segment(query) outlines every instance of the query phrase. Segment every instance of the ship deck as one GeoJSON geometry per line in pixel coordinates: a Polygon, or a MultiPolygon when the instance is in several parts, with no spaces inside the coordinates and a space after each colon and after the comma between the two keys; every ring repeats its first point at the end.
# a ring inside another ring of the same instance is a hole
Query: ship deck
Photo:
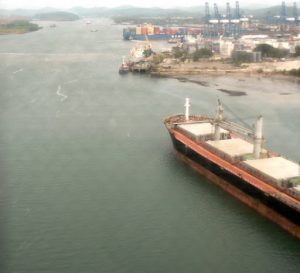
{"type": "MultiPolygon", "coordinates": [[[[274,197],[274,198],[300,212],[300,199],[288,193],[286,189],[282,189],[278,185],[270,183],[267,179],[263,179],[267,176],[260,175],[260,172],[266,170],[272,179],[272,175],[277,178],[287,177],[289,172],[291,169],[291,164],[286,164],[286,168],[282,168],[278,171],[278,162],[286,162],[288,161],[281,158],[268,158],[262,166],[255,166],[260,162],[256,160],[245,160],[242,165],[239,164],[239,160],[235,161],[227,160],[231,157],[226,157],[225,151],[223,156],[217,153],[214,149],[210,149],[211,144],[216,147],[220,146],[231,155],[247,154],[251,152],[252,146],[248,143],[245,147],[239,143],[235,147],[231,142],[233,141],[227,140],[221,144],[215,141],[199,141],[198,139],[194,139],[181,128],[185,128],[184,124],[200,124],[204,122],[212,123],[214,119],[204,116],[191,116],[188,122],[185,121],[185,117],[182,115],[176,115],[166,118],[165,124],[171,134],[173,134],[176,139],[197,153],[231,173],[241,178],[263,192],[267,195],[274,197]],[[273,168],[271,168],[273,161],[277,170],[276,169],[276,174],[272,173],[273,168]],[[249,161],[257,170],[254,168],[245,168],[246,165],[249,165],[249,161]]],[[[297,175],[295,172],[295,166],[293,166],[291,177],[297,175]]],[[[201,128],[193,125],[192,131],[198,133],[195,128],[201,128]]],[[[208,128],[204,126],[204,132],[207,133],[208,128]]],[[[242,140],[237,140],[239,142],[242,140]]]]}

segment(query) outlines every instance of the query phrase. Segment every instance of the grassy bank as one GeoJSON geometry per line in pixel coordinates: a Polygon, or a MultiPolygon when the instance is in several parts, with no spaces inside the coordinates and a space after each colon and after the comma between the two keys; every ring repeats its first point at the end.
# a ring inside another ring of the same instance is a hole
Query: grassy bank
{"type": "Polygon", "coordinates": [[[0,25],[0,35],[13,34],[21,34],[25,33],[39,30],[41,28],[36,24],[34,24],[27,21],[14,21],[12,22],[11,22],[3,24],[0,25]]]}

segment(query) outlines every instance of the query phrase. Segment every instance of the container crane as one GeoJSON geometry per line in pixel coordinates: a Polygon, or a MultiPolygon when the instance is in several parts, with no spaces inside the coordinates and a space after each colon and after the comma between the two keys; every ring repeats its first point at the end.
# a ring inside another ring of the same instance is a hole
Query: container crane
{"type": "Polygon", "coordinates": [[[221,16],[219,12],[218,7],[216,3],[214,3],[214,12],[216,24],[215,29],[215,33],[216,31],[217,35],[219,35],[220,29],[220,22],[221,16]]]}
{"type": "Polygon", "coordinates": [[[210,36],[210,13],[209,6],[208,2],[205,2],[205,25],[204,36],[206,37],[210,36]]]}
{"type": "Polygon", "coordinates": [[[227,36],[231,36],[232,34],[231,16],[231,11],[230,4],[228,1],[226,4],[226,19],[227,19],[225,23],[225,32],[227,36]]]}
{"type": "Polygon", "coordinates": [[[299,23],[299,18],[297,4],[295,1],[293,4],[293,16],[295,20],[295,25],[297,25],[298,27],[299,23]]]}

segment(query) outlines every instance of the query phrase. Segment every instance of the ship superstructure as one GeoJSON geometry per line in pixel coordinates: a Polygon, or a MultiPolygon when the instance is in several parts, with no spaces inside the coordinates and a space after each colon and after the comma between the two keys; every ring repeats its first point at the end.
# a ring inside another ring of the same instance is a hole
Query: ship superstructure
{"type": "Polygon", "coordinates": [[[298,164],[264,148],[263,125],[263,117],[259,116],[256,121],[255,129],[251,130],[223,118],[223,106],[219,100],[216,117],[189,114],[190,103],[187,98],[185,105],[186,109],[185,114],[170,116],[164,121],[180,158],[186,162],[202,174],[234,196],[256,210],[300,239],[300,168],[298,164]]]}

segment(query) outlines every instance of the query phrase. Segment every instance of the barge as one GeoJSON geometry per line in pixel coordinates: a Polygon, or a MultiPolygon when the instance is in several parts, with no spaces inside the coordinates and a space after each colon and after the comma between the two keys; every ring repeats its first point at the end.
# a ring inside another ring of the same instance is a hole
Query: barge
{"type": "Polygon", "coordinates": [[[223,108],[222,103],[218,101],[217,113],[215,117],[200,115],[190,115],[189,109],[190,105],[189,99],[186,99],[185,114],[174,115],[166,118],[164,123],[171,137],[175,149],[179,158],[185,162],[202,175],[235,197],[284,229],[300,240],[300,172],[299,164],[285,158],[274,152],[270,151],[264,147],[263,126],[263,116],[258,116],[254,131],[223,118],[223,108]]]}

